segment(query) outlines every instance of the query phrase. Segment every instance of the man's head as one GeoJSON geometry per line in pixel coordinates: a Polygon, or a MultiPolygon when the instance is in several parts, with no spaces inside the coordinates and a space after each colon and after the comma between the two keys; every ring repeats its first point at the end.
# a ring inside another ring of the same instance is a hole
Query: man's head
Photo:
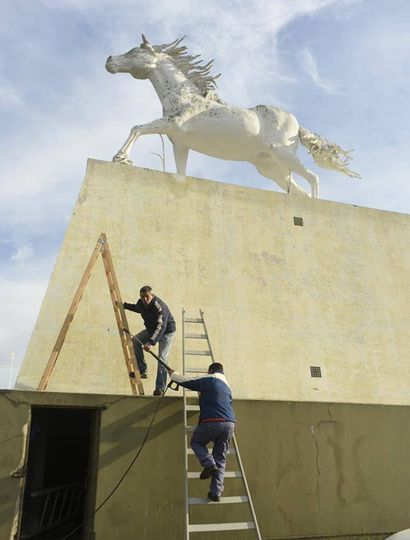
{"type": "Polygon", "coordinates": [[[152,300],[154,297],[154,295],[150,286],[143,286],[140,290],[140,298],[144,305],[148,305],[152,300]]]}
{"type": "Polygon", "coordinates": [[[223,366],[221,363],[215,362],[216,363],[212,363],[208,368],[208,374],[219,373],[224,373],[223,366]]]}

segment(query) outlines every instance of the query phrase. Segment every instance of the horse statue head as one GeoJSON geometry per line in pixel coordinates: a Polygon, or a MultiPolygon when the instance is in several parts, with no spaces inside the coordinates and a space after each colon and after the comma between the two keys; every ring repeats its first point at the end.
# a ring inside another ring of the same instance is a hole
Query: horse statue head
{"type": "Polygon", "coordinates": [[[187,47],[181,44],[186,36],[177,39],[170,43],[159,45],[152,45],[143,33],[141,45],[121,55],[108,57],[105,66],[110,73],[128,73],[137,79],[151,79],[155,71],[161,71],[163,75],[162,82],[164,78],[173,79],[179,83],[184,79],[193,85],[200,94],[218,102],[219,98],[215,92],[216,82],[220,74],[215,75],[211,74],[213,59],[204,65],[200,54],[192,56],[188,52],[187,47]]]}
{"type": "Polygon", "coordinates": [[[116,56],[108,56],[105,67],[111,74],[120,73],[128,73],[137,79],[148,79],[150,72],[156,68],[159,56],[144,34],[142,34],[143,41],[139,47],[136,47],[123,54],[116,56]]]}

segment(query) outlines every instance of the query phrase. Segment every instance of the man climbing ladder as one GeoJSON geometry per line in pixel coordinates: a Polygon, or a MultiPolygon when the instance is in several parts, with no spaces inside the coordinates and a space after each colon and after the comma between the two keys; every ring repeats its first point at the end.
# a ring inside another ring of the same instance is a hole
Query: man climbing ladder
{"type": "Polygon", "coordinates": [[[168,368],[171,380],[188,389],[200,392],[199,404],[200,408],[199,423],[193,433],[190,444],[196,456],[204,468],[200,475],[201,480],[211,478],[208,499],[218,503],[224,489],[224,477],[226,461],[226,454],[229,448],[229,443],[234,434],[236,418],[232,406],[232,397],[231,390],[225,377],[222,364],[214,362],[210,365],[207,374],[199,377],[192,378],[181,375],[168,368]],[[207,443],[213,442],[212,454],[208,453],[207,443]]]}
{"type": "MultiPolygon", "coordinates": [[[[124,302],[123,308],[140,314],[144,321],[145,329],[132,338],[139,370],[142,378],[147,378],[147,366],[144,357],[143,350],[148,351],[158,342],[159,348],[159,356],[163,362],[167,363],[170,349],[176,329],[175,321],[167,305],[158,297],[153,293],[150,286],[145,286],[140,289],[140,297],[135,304],[124,302]]],[[[165,390],[166,386],[166,369],[158,362],[154,396],[161,396],[165,390]]]]}

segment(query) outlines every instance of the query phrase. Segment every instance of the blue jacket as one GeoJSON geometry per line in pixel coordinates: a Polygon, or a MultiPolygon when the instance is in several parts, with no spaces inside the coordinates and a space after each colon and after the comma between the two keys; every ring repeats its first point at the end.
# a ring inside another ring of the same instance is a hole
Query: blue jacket
{"type": "Polygon", "coordinates": [[[191,390],[200,392],[200,396],[199,400],[200,410],[199,423],[206,421],[225,421],[236,422],[236,420],[232,405],[232,396],[230,388],[224,374],[218,372],[197,377],[186,377],[175,372],[171,374],[171,379],[180,385],[191,390]]]}
{"type": "Polygon", "coordinates": [[[171,333],[176,331],[176,325],[173,317],[167,305],[159,297],[155,296],[147,306],[139,299],[136,304],[124,302],[123,308],[138,313],[140,313],[144,321],[144,324],[150,336],[149,342],[154,345],[167,333],[171,333]]]}

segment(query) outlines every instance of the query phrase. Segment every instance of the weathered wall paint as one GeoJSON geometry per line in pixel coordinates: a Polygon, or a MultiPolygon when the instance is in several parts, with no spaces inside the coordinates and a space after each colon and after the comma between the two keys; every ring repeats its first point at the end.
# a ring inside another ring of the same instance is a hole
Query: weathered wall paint
{"type": "Polygon", "coordinates": [[[5,540],[11,538],[18,528],[18,517],[22,502],[22,495],[24,484],[24,468],[27,445],[27,438],[30,416],[30,404],[14,392],[0,391],[0,538],[5,540]]]}
{"type": "MultiPolygon", "coordinates": [[[[361,405],[350,404],[235,400],[235,406],[238,418],[237,438],[264,540],[283,538],[340,538],[353,540],[359,537],[374,540],[384,538],[391,532],[408,528],[410,521],[410,506],[408,502],[410,439],[410,408],[405,406],[361,405]]],[[[96,516],[95,528],[97,540],[135,540],[175,540],[183,537],[184,517],[184,452],[181,399],[166,396],[148,441],[139,458],[116,493],[96,516]]],[[[18,496],[18,479],[10,478],[10,473],[19,465],[23,441],[21,428],[28,421],[30,405],[102,408],[97,490],[97,504],[103,500],[122,475],[139,448],[158,400],[151,397],[139,397],[0,391],[1,448],[0,461],[0,538],[9,539],[18,496]]],[[[205,508],[195,507],[191,519],[201,522],[228,519],[239,521],[248,519],[241,505],[214,505],[205,508]]],[[[227,478],[225,495],[242,494],[241,480],[227,478]]],[[[191,496],[206,496],[208,482],[193,480],[191,487],[191,496]]],[[[198,535],[198,540],[219,540],[217,535],[198,535]]],[[[190,459],[191,471],[201,469],[192,455],[190,459]]],[[[235,470],[234,456],[228,456],[228,470],[235,470]]],[[[243,533],[225,534],[224,538],[235,540],[243,533]]],[[[249,531],[239,538],[253,539],[249,531]]]]}
{"type": "MultiPolygon", "coordinates": [[[[173,175],[98,161],[89,160],[85,179],[46,294],[18,380],[18,387],[26,389],[36,388],[85,267],[100,233],[107,233],[123,297],[127,302],[136,299],[141,285],[150,284],[169,305],[177,320],[179,331],[169,360],[178,369],[181,359],[181,307],[195,314],[199,306],[204,309],[216,358],[225,364],[228,376],[238,398],[409,404],[410,346],[410,216],[319,200],[308,200],[283,194],[173,175]],[[320,379],[310,378],[310,366],[321,366],[323,375],[320,379]],[[304,218],[304,226],[294,226],[293,216],[304,218]]],[[[65,343],[48,390],[129,394],[130,389],[102,263],[98,261],[65,343]]],[[[155,360],[148,358],[151,378],[143,382],[149,394],[153,389],[155,360]]],[[[135,332],[143,327],[138,314],[128,313],[131,329],[135,332]]]]}

